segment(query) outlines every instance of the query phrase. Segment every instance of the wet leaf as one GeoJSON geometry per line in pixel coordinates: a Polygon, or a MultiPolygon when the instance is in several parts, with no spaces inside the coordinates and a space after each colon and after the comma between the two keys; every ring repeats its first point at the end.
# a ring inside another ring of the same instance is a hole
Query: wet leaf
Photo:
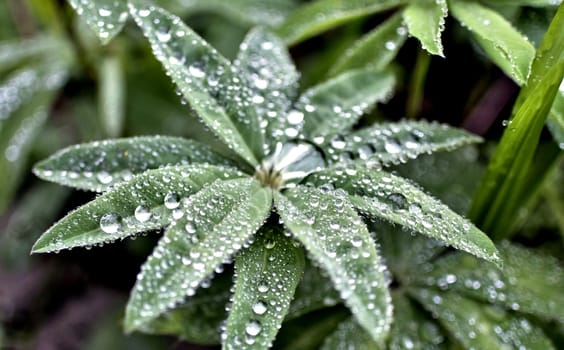
{"type": "Polygon", "coordinates": [[[309,253],[329,275],[335,287],[358,321],[376,342],[383,342],[389,330],[392,314],[391,301],[385,276],[385,268],[381,263],[373,241],[370,236],[366,227],[344,196],[323,192],[318,189],[299,186],[286,190],[283,194],[275,193],[275,205],[285,225],[298,240],[302,242],[309,253]]]}
{"type": "Polygon", "coordinates": [[[227,323],[223,349],[266,349],[270,346],[278,331],[287,312],[297,285],[301,278],[304,267],[304,256],[302,247],[288,237],[279,229],[266,227],[257,236],[253,244],[244,250],[235,258],[236,278],[235,288],[231,310],[227,323]]]}
{"type": "Polygon", "coordinates": [[[444,57],[441,38],[441,34],[444,29],[445,19],[448,13],[447,3],[446,0],[421,0],[413,2],[407,6],[403,13],[403,17],[410,34],[418,39],[421,43],[422,48],[432,54],[444,57]]]}
{"type": "Polygon", "coordinates": [[[56,38],[48,36],[38,36],[40,37],[23,40],[20,39],[0,42],[0,73],[4,72],[26,63],[29,64],[32,60],[36,60],[59,50],[65,50],[66,48],[64,43],[60,40],[56,38]]]}
{"type": "Polygon", "coordinates": [[[97,35],[103,44],[107,44],[111,39],[121,31],[128,17],[126,0],[91,0],[87,1],[81,0],[68,0],[71,5],[97,35]]]}
{"type": "Polygon", "coordinates": [[[424,192],[403,178],[385,172],[359,167],[357,168],[339,168],[314,173],[308,178],[308,182],[317,186],[329,186],[338,188],[363,215],[395,223],[411,230],[442,241],[456,248],[467,252],[481,258],[497,263],[501,262],[497,249],[487,236],[470,222],[454,212],[445,205],[424,192]]]}
{"type": "Polygon", "coordinates": [[[262,125],[261,131],[267,144],[271,149],[276,141],[283,141],[289,137],[285,132],[286,128],[290,127],[286,113],[290,108],[297,93],[299,75],[283,42],[277,36],[262,28],[253,28],[242,43],[237,57],[236,64],[240,69],[242,76],[246,77],[247,83],[251,90],[254,98],[258,103],[253,103],[256,113],[261,116],[262,125]]]}
{"type": "Polygon", "coordinates": [[[536,6],[540,7],[553,6],[558,6],[563,0],[481,0],[485,3],[492,5],[496,5],[525,6],[536,6]]]}
{"type": "Polygon", "coordinates": [[[532,324],[525,317],[513,315],[496,307],[481,304],[470,299],[466,299],[454,293],[437,293],[431,290],[421,289],[414,289],[409,292],[428,310],[436,316],[441,324],[466,348],[485,349],[530,349],[534,350],[555,349],[549,339],[543,334],[542,330],[532,324]]]}
{"type": "Polygon", "coordinates": [[[524,84],[528,78],[535,53],[535,49],[531,43],[523,36],[506,20],[498,13],[483,6],[476,2],[458,1],[450,1],[450,11],[457,20],[472,33],[479,44],[494,63],[498,65],[504,72],[519,84],[524,84]],[[491,34],[496,32],[496,36],[491,34]]]}
{"type": "Polygon", "coordinates": [[[312,37],[320,33],[350,21],[399,6],[408,1],[400,0],[383,0],[379,1],[363,0],[318,0],[303,5],[292,13],[278,28],[278,33],[289,45],[293,45],[312,37]]]}
{"type": "Polygon", "coordinates": [[[547,121],[547,125],[553,136],[554,140],[558,143],[560,148],[564,150],[564,79],[560,86],[559,91],[556,95],[551,110],[549,119],[547,121]]]}
{"type": "Polygon", "coordinates": [[[444,150],[449,151],[453,150],[464,145],[480,142],[481,138],[462,130],[434,122],[421,121],[417,122],[409,122],[405,121],[397,123],[379,123],[344,136],[337,136],[329,142],[328,158],[329,162],[342,164],[353,161],[361,165],[378,168],[388,165],[402,163],[422,155],[444,150]]]}
{"type": "Polygon", "coordinates": [[[249,88],[231,63],[181,21],[181,19],[157,7],[140,5],[136,6],[130,4],[131,14],[150,42],[154,53],[191,106],[207,126],[215,133],[234,151],[255,167],[263,155],[263,136],[260,126],[260,122],[253,104],[257,102],[249,88]]]}
{"type": "Polygon", "coordinates": [[[384,348],[378,346],[371,337],[369,333],[359,325],[353,317],[351,317],[346,320],[341,322],[336,330],[326,338],[320,350],[350,349],[371,349],[375,350],[384,348]]]}
{"type": "Polygon", "coordinates": [[[232,277],[226,274],[222,274],[213,278],[210,285],[197,290],[195,295],[190,297],[184,302],[178,306],[164,313],[159,317],[145,324],[140,328],[144,333],[164,335],[172,335],[186,341],[199,344],[220,344],[220,329],[221,325],[227,318],[227,314],[226,307],[232,294],[230,290],[232,283],[232,277]]]}
{"type": "Polygon", "coordinates": [[[334,76],[347,70],[365,68],[370,68],[376,71],[384,69],[396,56],[405,41],[407,37],[407,30],[403,22],[403,20],[401,12],[392,16],[374,29],[360,38],[339,57],[331,69],[330,74],[334,76]]]}
{"type": "Polygon", "coordinates": [[[303,135],[318,145],[326,144],[335,135],[351,128],[365,112],[377,102],[385,101],[391,94],[396,82],[395,78],[391,72],[380,72],[369,69],[349,71],[322,83],[308,90],[300,97],[293,110],[289,113],[288,118],[291,122],[295,119],[297,126],[303,119],[303,135]]]}
{"type": "Polygon", "coordinates": [[[172,165],[209,164],[229,166],[234,166],[234,162],[224,158],[205,145],[194,141],[176,137],[158,136],[146,136],[93,142],[69,147],[58,152],[35,166],[34,173],[41,178],[45,180],[80,189],[101,192],[109,190],[112,186],[129,180],[135,175],[151,169],[172,165]]]}
{"type": "Polygon", "coordinates": [[[564,321],[564,296],[561,291],[564,290],[564,270],[556,259],[545,254],[504,242],[498,247],[504,262],[503,270],[493,265],[487,264],[468,256],[457,254],[451,254],[437,261],[426,269],[411,276],[413,283],[428,287],[433,287],[443,290],[453,291],[473,298],[500,305],[512,310],[528,313],[543,318],[564,321]]]}
{"type": "Polygon", "coordinates": [[[125,329],[129,332],[139,328],[173,308],[195,292],[196,288],[210,276],[218,266],[227,261],[250,240],[266,219],[271,210],[272,198],[271,190],[263,187],[253,179],[247,178],[225,181],[218,181],[208,186],[178,207],[181,214],[168,230],[142,268],[126,308],[125,329]]]}
{"type": "Polygon", "coordinates": [[[179,212],[175,211],[186,198],[197,192],[204,186],[218,179],[224,180],[243,177],[244,174],[226,168],[203,165],[198,165],[169,167],[147,171],[133,178],[127,182],[121,183],[103,195],[72,212],[58,222],[43,234],[35,244],[33,248],[33,253],[39,253],[55,251],[81,246],[89,246],[110,242],[130,236],[136,233],[157,229],[166,226],[179,212]]]}

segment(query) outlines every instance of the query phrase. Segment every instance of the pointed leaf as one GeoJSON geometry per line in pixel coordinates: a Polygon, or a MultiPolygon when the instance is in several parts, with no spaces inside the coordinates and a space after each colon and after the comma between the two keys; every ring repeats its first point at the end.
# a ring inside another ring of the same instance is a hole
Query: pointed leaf
{"type": "Polygon", "coordinates": [[[319,0],[305,4],[300,8],[296,9],[278,28],[278,33],[288,44],[293,45],[305,40],[327,30],[353,20],[390,9],[398,6],[408,1],[400,0],[382,0],[378,1],[368,0],[319,0]]]}
{"type": "Polygon", "coordinates": [[[187,201],[180,209],[182,215],[168,230],[142,268],[126,309],[125,328],[128,332],[141,327],[182,302],[186,297],[194,294],[197,287],[221,264],[227,260],[243,246],[256,232],[270,213],[272,202],[272,191],[268,188],[263,188],[255,179],[246,178],[226,181],[217,181],[205,188],[187,201]]]}
{"type": "Polygon", "coordinates": [[[0,213],[17,189],[17,185],[21,180],[21,174],[26,165],[28,152],[36,138],[48,116],[49,110],[59,88],[66,82],[68,65],[55,59],[14,72],[4,81],[0,85],[0,146],[0,213]]]}
{"type": "Polygon", "coordinates": [[[136,233],[157,229],[166,226],[175,216],[180,214],[178,207],[183,200],[200,190],[203,186],[218,179],[243,178],[244,174],[226,168],[204,165],[193,165],[191,166],[177,166],[151,170],[132,178],[130,181],[122,183],[98,198],[72,212],[62,219],[41,236],[32,249],[34,253],[56,251],[81,246],[90,246],[125,238],[136,233]]]}
{"type": "Polygon", "coordinates": [[[524,84],[527,80],[535,53],[535,49],[531,43],[500,15],[494,11],[483,6],[476,2],[464,1],[450,1],[450,10],[454,17],[464,26],[470,30],[480,45],[491,59],[509,76],[519,84],[524,84]]]}
{"type": "Polygon", "coordinates": [[[374,340],[380,343],[384,340],[391,324],[392,307],[385,276],[385,268],[381,262],[372,240],[366,227],[344,196],[323,192],[317,189],[301,186],[284,191],[284,195],[275,192],[275,204],[284,224],[304,245],[309,253],[329,275],[341,297],[352,311],[357,320],[369,333],[374,340]]]}
{"type": "Polygon", "coordinates": [[[213,165],[234,166],[233,162],[221,156],[205,145],[194,141],[176,137],[156,136],[146,136],[93,142],[69,147],[58,152],[35,166],[34,173],[42,179],[81,189],[99,192],[107,191],[113,186],[119,183],[130,180],[133,175],[152,169],[172,165],[204,164],[208,163],[213,165]]]}
{"type": "Polygon", "coordinates": [[[358,324],[354,318],[351,317],[340,323],[335,331],[325,339],[321,350],[350,349],[371,349],[375,350],[379,349],[383,349],[383,347],[378,346],[367,332],[358,324]]]}
{"type": "Polygon", "coordinates": [[[287,136],[284,131],[287,123],[286,114],[294,100],[297,93],[299,75],[283,42],[277,36],[261,27],[256,27],[249,33],[241,45],[236,62],[243,76],[247,77],[248,85],[260,103],[254,103],[253,106],[265,125],[261,130],[266,141],[271,140],[270,147],[277,141],[283,141],[287,136]]]}
{"type": "Polygon", "coordinates": [[[266,227],[255,239],[254,243],[248,248],[242,251],[235,259],[236,277],[235,289],[223,345],[223,349],[265,349],[269,347],[281,326],[294,294],[297,285],[301,278],[304,267],[304,256],[302,247],[288,238],[280,228],[274,228],[266,227]]]}
{"type": "Polygon", "coordinates": [[[534,350],[555,349],[549,339],[543,334],[542,330],[532,324],[525,317],[513,315],[499,308],[481,304],[470,299],[466,299],[454,293],[437,293],[431,290],[421,289],[410,290],[410,294],[420,301],[423,306],[437,317],[439,321],[465,348],[484,349],[530,349],[534,350]]]}
{"type": "Polygon", "coordinates": [[[333,76],[351,69],[370,68],[376,71],[384,69],[396,56],[405,41],[407,37],[407,30],[403,22],[401,12],[392,16],[373,30],[360,38],[338,58],[336,62],[330,70],[330,74],[333,76]]]}
{"type": "Polygon", "coordinates": [[[554,6],[558,6],[563,0],[482,0],[482,1],[491,5],[495,5],[508,6],[506,5],[515,6],[532,6],[539,7],[554,6]]]}
{"type": "Polygon", "coordinates": [[[549,119],[547,121],[547,125],[553,136],[554,140],[558,143],[560,148],[564,150],[564,79],[560,86],[559,91],[556,95],[551,110],[549,119]]]}
{"type": "Polygon", "coordinates": [[[332,148],[328,151],[330,163],[336,163],[354,160],[359,164],[377,168],[393,164],[398,164],[422,155],[444,150],[451,150],[464,145],[480,142],[481,138],[462,130],[434,122],[419,121],[417,122],[379,123],[352,133],[343,137],[337,136],[329,144],[332,148]]]}
{"type": "Polygon", "coordinates": [[[333,135],[340,133],[354,125],[362,115],[377,102],[382,101],[389,97],[395,84],[395,78],[391,72],[380,72],[369,69],[349,71],[335,78],[329,80],[308,90],[300,97],[293,110],[288,115],[288,121],[296,128],[302,127],[305,137],[320,145],[327,143],[333,135]],[[300,124],[303,118],[303,126],[300,124]]]}
{"type": "Polygon", "coordinates": [[[444,290],[449,290],[491,303],[499,304],[510,309],[528,313],[539,317],[564,321],[564,296],[562,292],[564,288],[564,270],[557,260],[547,255],[504,242],[500,246],[500,252],[504,262],[504,266],[501,270],[490,264],[486,264],[471,257],[458,254],[451,254],[430,265],[428,270],[422,271],[411,277],[413,283],[428,287],[434,287],[444,290]]]}
{"type": "Polygon", "coordinates": [[[87,1],[81,0],[68,0],[72,6],[80,16],[84,18],[86,22],[104,44],[108,43],[111,39],[121,31],[128,17],[127,10],[126,0],[91,0],[87,1]]]}
{"type": "Polygon", "coordinates": [[[163,314],[159,317],[143,325],[140,329],[143,333],[163,335],[171,335],[192,343],[213,345],[220,344],[220,327],[227,317],[226,307],[229,303],[230,298],[232,294],[230,290],[232,283],[232,276],[224,273],[221,275],[213,278],[209,287],[198,289],[195,295],[189,298],[179,306],[163,314]]]}
{"type": "Polygon", "coordinates": [[[421,0],[413,2],[406,7],[403,14],[404,19],[410,34],[418,39],[421,43],[422,48],[432,54],[444,57],[441,38],[441,34],[444,29],[445,19],[447,17],[448,11],[446,0],[421,0]]]}
{"type": "Polygon", "coordinates": [[[253,105],[257,101],[233,65],[177,17],[158,7],[135,6],[130,4],[131,14],[150,42],[155,56],[160,60],[167,72],[190,104],[207,126],[221,138],[229,147],[254,166],[258,164],[257,159],[263,156],[263,139],[259,120],[253,105]]]}
{"type": "Polygon", "coordinates": [[[382,171],[357,167],[322,171],[309,176],[308,182],[318,186],[333,186],[346,192],[350,201],[360,212],[369,217],[380,218],[400,225],[433,238],[438,239],[466,252],[496,263],[500,262],[498,251],[488,237],[470,222],[457,214],[440,202],[422,191],[405,179],[382,171]]]}

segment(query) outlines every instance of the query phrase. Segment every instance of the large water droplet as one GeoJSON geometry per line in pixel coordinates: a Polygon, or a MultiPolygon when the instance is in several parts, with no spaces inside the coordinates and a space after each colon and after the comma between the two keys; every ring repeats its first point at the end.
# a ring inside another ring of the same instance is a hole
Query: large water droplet
{"type": "Polygon", "coordinates": [[[98,172],[97,177],[98,181],[103,184],[108,184],[112,182],[113,180],[113,179],[112,175],[105,171],[103,171],[99,173],[98,172]]]}
{"type": "Polygon", "coordinates": [[[104,215],[103,215],[101,219],[100,220],[100,228],[106,233],[113,234],[119,232],[121,229],[121,218],[118,214],[114,213],[108,213],[104,215]]]}
{"type": "Polygon", "coordinates": [[[386,201],[393,207],[396,209],[404,209],[407,207],[408,203],[407,199],[403,194],[399,193],[391,193],[386,197],[386,201]]]}
{"type": "Polygon", "coordinates": [[[245,330],[247,334],[251,336],[255,336],[259,334],[262,328],[259,322],[255,320],[253,320],[248,323],[247,324],[245,330]]]}
{"type": "Polygon", "coordinates": [[[266,303],[262,301],[259,301],[253,305],[252,309],[255,314],[259,315],[263,315],[267,310],[267,305],[266,303]]]}
{"type": "Polygon", "coordinates": [[[194,77],[197,78],[201,78],[205,77],[205,73],[201,66],[201,64],[195,63],[191,64],[188,69],[190,74],[194,77]]]}
{"type": "Polygon", "coordinates": [[[164,203],[165,207],[169,209],[173,209],[177,208],[180,204],[180,200],[178,195],[176,193],[170,192],[165,196],[164,201],[164,203]]]}
{"type": "Polygon", "coordinates": [[[152,214],[149,209],[149,208],[143,205],[139,205],[135,210],[134,214],[136,219],[140,222],[142,222],[142,223],[147,221],[151,218],[152,214]]]}

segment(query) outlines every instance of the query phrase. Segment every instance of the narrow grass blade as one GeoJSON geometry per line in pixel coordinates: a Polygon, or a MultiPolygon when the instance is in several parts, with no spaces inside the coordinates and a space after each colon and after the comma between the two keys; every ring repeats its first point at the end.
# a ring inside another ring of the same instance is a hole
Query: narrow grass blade
{"type": "Polygon", "coordinates": [[[290,238],[286,237],[280,228],[265,227],[257,236],[253,244],[244,250],[235,258],[236,278],[235,289],[229,317],[227,321],[223,349],[265,349],[270,347],[283,321],[293,297],[296,287],[302,276],[304,265],[304,257],[303,248],[290,238]]]}
{"type": "Polygon", "coordinates": [[[104,192],[119,183],[130,180],[133,176],[148,170],[171,165],[210,164],[224,166],[234,166],[233,162],[221,156],[205,145],[194,141],[181,138],[164,136],[145,136],[93,142],[69,147],[62,150],[37,164],[34,168],[34,173],[39,177],[45,180],[80,189],[98,192],[104,192]]]}
{"type": "Polygon", "coordinates": [[[212,274],[217,267],[227,260],[251,239],[269,215],[272,203],[272,192],[253,179],[247,178],[227,181],[217,181],[204,189],[179,208],[182,214],[168,230],[142,268],[126,308],[125,329],[129,332],[139,328],[173,308],[195,293],[196,288],[212,274]]]}

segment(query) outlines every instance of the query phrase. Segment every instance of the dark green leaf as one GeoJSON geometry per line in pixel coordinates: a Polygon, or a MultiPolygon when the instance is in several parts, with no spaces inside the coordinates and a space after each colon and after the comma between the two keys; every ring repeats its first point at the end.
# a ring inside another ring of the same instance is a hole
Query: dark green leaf
{"type": "Polygon", "coordinates": [[[377,343],[383,342],[389,330],[392,314],[391,301],[385,276],[385,268],[381,263],[373,241],[365,225],[344,196],[323,192],[317,189],[301,186],[286,190],[283,194],[275,193],[275,204],[285,226],[302,242],[309,253],[329,275],[341,297],[352,311],[357,320],[377,343]]]}
{"type": "Polygon", "coordinates": [[[147,136],[94,142],[68,147],[56,153],[47,159],[37,164],[34,169],[35,174],[45,180],[81,189],[100,192],[106,191],[116,184],[129,180],[135,175],[151,169],[173,165],[206,164],[229,166],[234,166],[233,162],[219,155],[207,146],[194,141],[181,138],[160,136],[147,136]]]}
{"type": "Polygon", "coordinates": [[[445,19],[448,13],[447,3],[446,0],[419,0],[413,2],[407,6],[403,13],[403,17],[410,34],[415,37],[421,42],[422,48],[432,54],[436,55],[443,56],[443,48],[441,38],[441,34],[444,29],[445,19]]]}
{"type": "Polygon", "coordinates": [[[86,22],[104,44],[108,43],[111,39],[121,31],[128,17],[126,0],[91,0],[87,1],[81,0],[68,0],[72,6],[80,16],[84,18],[86,22]]]}
{"type": "Polygon", "coordinates": [[[181,203],[186,201],[186,198],[197,192],[204,186],[218,179],[224,180],[243,177],[244,174],[225,168],[205,165],[200,165],[167,167],[148,171],[133,178],[129,181],[120,184],[95,200],[73,211],[43,234],[35,244],[33,248],[33,253],[56,251],[81,246],[90,246],[125,238],[136,233],[157,229],[166,226],[176,215],[180,215],[181,211],[177,210],[181,203]]]}
{"type": "Polygon", "coordinates": [[[373,30],[356,41],[353,45],[340,55],[336,62],[331,69],[330,74],[335,75],[351,69],[356,69],[368,67],[375,70],[382,70],[394,59],[407,37],[407,30],[403,22],[401,12],[392,16],[373,30]]]}
{"type": "Polygon", "coordinates": [[[272,190],[262,187],[255,179],[245,178],[226,181],[217,181],[205,188],[179,207],[181,215],[170,227],[142,268],[126,309],[125,324],[126,331],[132,331],[139,328],[173,308],[195,292],[196,288],[201,285],[216,268],[227,260],[243,246],[256,232],[270,213],[272,202],[272,190]]]}
{"type": "Polygon", "coordinates": [[[275,337],[293,298],[294,292],[301,278],[304,267],[304,257],[303,250],[298,243],[285,236],[283,231],[277,228],[266,227],[257,236],[254,243],[248,248],[243,250],[235,259],[236,277],[235,289],[229,317],[227,321],[225,339],[223,349],[265,349],[269,347],[275,337]]]}
{"type": "Polygon", "coordinates": [[[431,196],[425,193],[403,178],[385,172],[360,167],[356,168],[340,168],[318,172],[310,176],[308,182],[318,186],[333,186],[343,193],[360,212],[370,217],[383,219],[393,223],[399,224],[411,230],[442,241],[456,248],[490,261],[500,263],[500,258],[496,248],[486,235],[468,221],[431,196]]]}
{"type": "Polygon", "coordinates": [[[373,349],[371,350],[383,349],[382,347],[378,346],[367,332],[358,324],[354,318],[351,317],[346,320],[341,322],[338,326],[337,330],[330,335],[325,340],[321,350],[352,349],[373,349]]]}

